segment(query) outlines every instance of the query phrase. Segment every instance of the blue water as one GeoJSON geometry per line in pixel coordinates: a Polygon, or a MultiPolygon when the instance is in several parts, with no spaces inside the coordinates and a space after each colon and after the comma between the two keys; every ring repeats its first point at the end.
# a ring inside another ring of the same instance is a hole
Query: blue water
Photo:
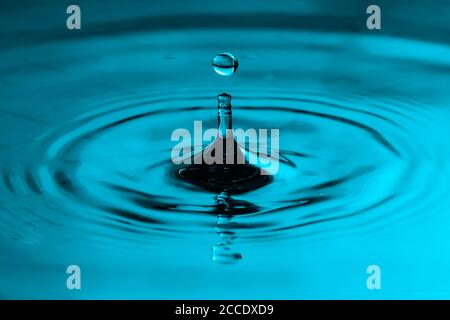
{"type": "Polygon", "coordinates": [[[353,0],[333,6],[322,1],[287,1],[284,6],[269,2],[255,12],[252,1],[244,4],[231,2],[217,13],[213,2],[163,4],[140,2],[131,7],[112,0],[107,7],[79,0],[85,18],[82,31],[65,30],[65,7],[49,0],[36,5],[18,1],[1,9],[0,80],[0,297],[58,299],[97,298],[204,298],[330,299],[337,298],[450,298],[450,202],[449,191],[450,77],[449,10],[438,1],[422,4],[409,1],[380,2],[384,16],[382,31],[366,30],[364,4],[353,0]],[[225,90],[233,95],[233,126],[243,128],[280,128],[281,167],[277,175],[264,187],[234,196],[231,203],[219,194],[184,184],[170,172],[171,133],[176,128],[193,129],[194,120],[202,120],[205,126],[217,127],[217,94],[225,90]],[[231,77],[221,77],[212,70],[211,58],[223,51],[234,53],[239,60],[239,70],[231,77]],[[82,290],[66,289],[66,266],[76,264],[82,269],[82,290]],[[379,265],[382,271],[382,290],[367,290],[367,266],[379,265]],[[25,14],[28,23],[19,23],[25,14]]]}

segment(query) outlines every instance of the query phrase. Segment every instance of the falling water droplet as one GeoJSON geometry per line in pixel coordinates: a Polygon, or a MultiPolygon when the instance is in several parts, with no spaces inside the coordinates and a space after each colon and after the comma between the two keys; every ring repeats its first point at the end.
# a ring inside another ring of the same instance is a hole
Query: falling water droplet
{"type": "Polygon", "coordinates": [[[213,58],[212,63],[215,72],[223,76],[229,76],[233,75],[236,71],[238,67],[238,61],[234,55],[230,53],[222,53],[216,56],[213,58]]]}

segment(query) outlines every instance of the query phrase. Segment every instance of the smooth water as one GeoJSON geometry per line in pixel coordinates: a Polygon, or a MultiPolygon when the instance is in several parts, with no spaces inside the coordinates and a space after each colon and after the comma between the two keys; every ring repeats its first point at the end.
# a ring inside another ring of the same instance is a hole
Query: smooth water
{"type": "Polygon", "coordinates": [[[427,40],[427,33],[389,33],[355,30],[352,18],[331,18],[319,15],[298,26],[286,17],[268,16],[262,22],[250,15],[244,24],[230,25],[237,20],[197,19],[194,28],[168,27],[165,19],[138,23],[132,15],[119,26],[87,25],[88,30],[75,36],[64,30],[21,44],[19,30],[9,35],[0,52],[0,297],[5,298],[324,298],[448,298],[450,294],[450,202],[449,191],[450,121],[450,45],[433,33],[427,40]],[[193,129],[193,121],[200,120],[211,129],[217,126],[217,94],[225,89],[233,95],[233,126],[241,128],[280,128],[280,168],[273,180],[235,195],[208,190],[187,182],[173,172],[170,159],[172,130],[179,128],[193,129]],[[220,77],[211,69],[211,58],[225,50],[239,58],[239,71],[231,77],[220,77]],[[66,266],[78,264],[82,271],[82,290],[72,291],[66,289],[66,266]],[[382,268],[382,290],[368,290],[366,268],[373,263],[382,268]]]}

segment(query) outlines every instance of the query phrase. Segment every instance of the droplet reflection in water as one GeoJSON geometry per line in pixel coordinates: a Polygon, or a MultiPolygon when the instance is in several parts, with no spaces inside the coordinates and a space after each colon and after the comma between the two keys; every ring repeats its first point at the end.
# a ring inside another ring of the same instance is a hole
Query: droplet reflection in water
{"type": "Polygon", "coordinates": [[[219,241],[212,248],[212,255],[211,259],[215,262],[222,264],[233,264],[237,262],[242,259],[242,255],[238,252],[234,251],[232,247],[233,241],[235,238],[235,233],[232,229],[231,224],[233,208],[231,197],[225,192],[223,192],[216,197],[216,201],[217,205],[222,207],[223,213],[218,215],[217,222],[215,229],[219,237],[219,241]]]}
{"type": "Polygon", "coordinates": [[[238,61],[234,55],[230,53],[221,53],[213,58],[212,63],[215,72],[223,76],[230,76],[234,74],[237,70],[238,66],[238,61]]]}

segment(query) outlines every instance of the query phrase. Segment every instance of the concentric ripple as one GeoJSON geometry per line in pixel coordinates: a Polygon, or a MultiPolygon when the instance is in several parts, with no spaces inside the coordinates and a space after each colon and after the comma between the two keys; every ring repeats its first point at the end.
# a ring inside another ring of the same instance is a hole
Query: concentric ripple
{"type": "Polygon", "coordinates": [[[429,56],[438,51],[450,53],[449,47],[400,39],[384,39],[392,44],[390,51],[375,49],[380,39],[349,34],[319,34],[302,32],[252,31],[251,41],[240,42],[229,32],[214,31],[221,40],[240,54],[240,74],[234,79],[218,79],[210,72],[209,59],[216,44],[208,42],[212,35],[198,30],[191,32],[189,53],[176,50],[188,41],[181,32],[130,34],[115,38],[100,38],[95,50],[89,40],[80,40],[77,45],[81,53],[76,60],[70,50],[72,43],[51,43],[33,48],[36,55],[55,46],[63,48],[43,65],[12,66],[13,80],[24,84],[35,81],[40,68],[45,68],[48,74],[37,87],[28,88],[29,101],[21,101],[15,98],[18,93],[11,94],[1,112],[14,121],[10,137],[2,140],[1,221],[2,236],[28,243],[38,243],[44,239],[73,239],[86,234],[86,246],[98,243],[129,245],[156,242],[162,239],[194,240],[211,234],[217,237],[213,259],[226,263],[240,259],[241,255],[229,247],[235,242],[265,242],[278,239],[310,237],[321,238],[328,234],[370,231],[425,212],[427,208],[447,205],[445,195],[449,174],[447,161],[450,149],[441,139],[449,135],[449,95],[440,81],[448,77],[449,55],[429,56]],[[280,129],[280,170],[271,183],[259,189],[225,199],[223,195],[201,190],[178,179],[170,172],[171,132],[179,127],[193,130],[193,121],[202,120],[205,127],[214,128],[216,124],[216,94],[223,89],[231,90],[234,98],[234,128],[280,129]],[[169,40],[157,49],[152,43],[156,38],[169,40]],[[410,51],[411,45],[422,50],[419,56],[410,51]],[[18,105],[31,112],[25,117],[18,105]],[[430,90],[434,92],[432,101],[428,98],[430,90]]]}

